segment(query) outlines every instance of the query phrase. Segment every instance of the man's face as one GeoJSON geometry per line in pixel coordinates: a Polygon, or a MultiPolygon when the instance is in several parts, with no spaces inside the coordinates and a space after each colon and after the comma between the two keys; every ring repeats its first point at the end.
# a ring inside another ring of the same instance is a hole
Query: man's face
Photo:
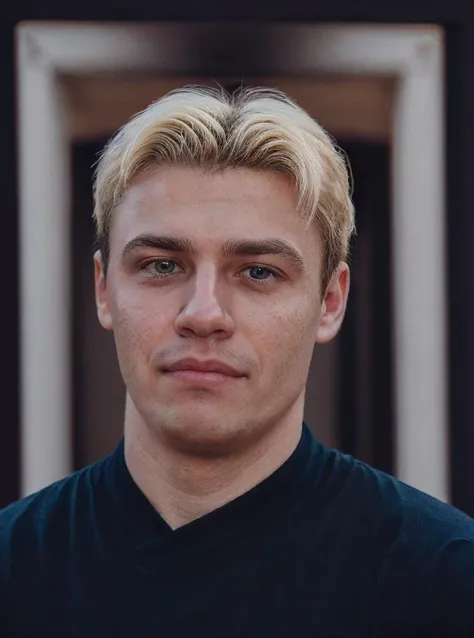
{"type": "Polygon", "coordinates": [[[110,234],[110,257],[106,278],[99,253],[95,257],[95,275],[99,320],[105,329],[113,330],[122,374],[134,407],[147,426],[162,435],[170,444],[211,453],[258,435],[286,419],[302,418],[305,386],[314,344],[330,340],[338,331],[344,312],[348,288],[348,268],[343,264],[333,278],[322,302],[320,291],[322,244],[315,229],[307,230],[296,211],[296,197],[288,180],[280,174],[233,168],[213,174],[200,170],[175,167],[154,169],[131,185],[113,215],[110,234]],[[219,363],[232,367],[232,375],[219,372],[219,363]],[[205,362],[210,370],[192,370],[205,362]]]}

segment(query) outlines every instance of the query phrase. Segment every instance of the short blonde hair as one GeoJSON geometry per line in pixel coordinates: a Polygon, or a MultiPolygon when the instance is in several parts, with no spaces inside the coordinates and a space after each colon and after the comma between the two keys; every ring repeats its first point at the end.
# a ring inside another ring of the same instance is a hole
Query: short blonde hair
{"type": "Polygon", "coordinates": [[[94,183],[94,215],[98,243],[106,266],[109,253],[108,238],[112,213],[133,180],[158,165],[173,165],[218,170],[229,168],[245,168],[277,171],[288,176],[296,189],[299,212],[309,224],[315,223],[323,239],[324,259],[322,270],[323,290],[340,261],[347,261],[351,235],[355,229],[348,166],[343,155],[323,128],[305,111],[282,92],[265,88],[245,88],[230,94],[222,88],[210,88],[192,86],[172,91],[135,116],[118,131],[105,147],[97,165],[94,183]]]}

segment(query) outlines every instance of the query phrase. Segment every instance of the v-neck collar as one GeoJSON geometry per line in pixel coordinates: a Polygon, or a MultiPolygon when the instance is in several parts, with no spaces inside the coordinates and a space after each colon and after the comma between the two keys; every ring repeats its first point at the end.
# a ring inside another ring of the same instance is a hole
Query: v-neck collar
{"type": "Polygon", "coordinates": [[[313,437],[308,427],[303,422],[301,438],[296,448],[289,458],[267,478],[242,495],[207,514],[177,529],[173,530],[151,504],[134,481],[125,463],[124,450],[124,439],[122,438],[116,449],[106,460],[103,466],[107,486],[121,521],[121,529],[127,543],[135,553],[140,563],[147,566],[151,564],[150,558],[166,548],[164,554],[170,558],[196,551],[202,551],[229,536],[244,533],[253,527],[260,524],[296,496],[308,471],[308,466],[319,446],[313,437]]]}

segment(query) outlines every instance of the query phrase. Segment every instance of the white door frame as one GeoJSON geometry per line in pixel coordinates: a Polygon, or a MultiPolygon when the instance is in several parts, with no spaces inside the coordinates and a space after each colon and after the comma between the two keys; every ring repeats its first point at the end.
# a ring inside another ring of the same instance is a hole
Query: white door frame
{"type": "MultiPolygon", "coordinates": [[[[449,498],[449,457],[447,451],[446,295],[443,73],[443,33],[438,27],[306,25],[265,25],[267,42],[274,43],[273,63],[278,75],[301,73],[379,74],[398,78],[394,112],[392,168],[392,229],[394,284],[396,471],[399,478],[445,501],[449,498]]],[[[38,23],[30,22],[17,26],[17,67],[18,75],[21,299],[21,482],[22,496],[37,490],[72,471],[71,411],[70,222],[71,199],[70,164],[65,92],[61,83],[61,74],[108,72],[186,73],[195,58],[190,35],[210,25],[38,23]]]]}

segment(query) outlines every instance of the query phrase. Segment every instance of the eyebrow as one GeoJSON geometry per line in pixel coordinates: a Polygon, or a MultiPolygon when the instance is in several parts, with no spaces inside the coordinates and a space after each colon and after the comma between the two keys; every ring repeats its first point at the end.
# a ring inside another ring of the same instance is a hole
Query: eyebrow
{"type": "Polygon", "coordinates": [[[275,238],[255,240],[238,239],[228,240],[224,245],[222,250],[223,256],[230,256],[235,255],[239,256],[260,255],[282,255],[291,261],[295,267],[300,270],[304,270],[304,261],[302,256],[297,249],[287,242],[281,239],[275,238]]]}
{"type": "MultiPolygon", "coordinates": [[[[261,240],[241,239],[232,239],[225,242],[222,248],[222,256],[247,256],[270,255],[281,255],[289,259],[297,269],[304,270],[304,260],[299,251],[286,241],[278,238],[259,239],[261,240]]],[[[136,250],[142,248],[150,248],[175,253],[196,254],[195,246],[189,239],[169,236],[158,236],[151,234],[141,234],[130,241],[125,245],[122,255],[123,262],[136,250]]]]}
{"type": "Polygon", "coordinates": [[[128,242],[125,246],[122,253],[122,261],[126,261],[133,252],[142,248],[150,248],[158,250],[164,250],[170,252],[174,252],[194,254],[195,250],[191,241],[187,239],[167,236],[158,236],[150,234],[141,234],[128,242]]]}

